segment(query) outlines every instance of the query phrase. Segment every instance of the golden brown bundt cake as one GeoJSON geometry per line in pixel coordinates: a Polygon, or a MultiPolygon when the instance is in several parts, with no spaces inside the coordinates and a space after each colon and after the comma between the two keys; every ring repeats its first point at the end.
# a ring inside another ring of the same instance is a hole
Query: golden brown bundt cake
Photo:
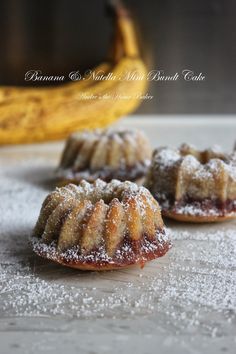
{"type": "Polygon", "coordinates": [[[115,180],[107,183],[99,179],[92,184],[83,180],[78,186],[71,184],[57,189],[47,196],[42,206],[38,220],[34,230],[32,241],[34,250],[37,254],[67,266],[87,270],[100,270],[113,269],[138,264],[142,266],[148,261],[164,255],[168,251],[170,244],[166,235],[159,205],[146,188],[138,186],[134,183],[115,180]]]}
{"type": "Polygon", "coordinates": [[[195,222],[212,222],[235,218],[236,216],[236,152],[230,154],[225,154],[221,151],[212,149],[201,151],[196,150],[194,147],[184,144],[179,149],[161,148],[154,151],[151,166],[146,179],[145,185],[151,192],[161,206],[163,215],[177,220],[195,222]]]}
{"type": "Polygon", "coordinates": [[[63,152],[59,168],[58,175],[63,184],[70,183],[76,183],[83,179],[91,182],[99,178],[108,182],[114,178],[123,181],[127,180],[136,181],[144,176],[150,164],[151,155],[152,151],[148,140],[142,132],[135,130],[114,130],[109,129],[105,130],[97,130],[90,132],[86,131],[81,133],[75,133],[70,136],[67,141],[63,152]]]}

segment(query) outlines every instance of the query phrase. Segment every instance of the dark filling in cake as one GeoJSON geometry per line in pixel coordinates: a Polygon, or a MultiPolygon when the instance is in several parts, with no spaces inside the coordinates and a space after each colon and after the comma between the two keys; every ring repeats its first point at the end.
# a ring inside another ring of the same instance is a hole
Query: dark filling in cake
{"type": "Polygon", "coordinates": [[[122,166],[117,169],[113,169],[105,166],[102,170],[93,171],[89,169],[87,169],[80,171],[75,171],[71,169],[61,170],[58,172],[59,178],[72,182],[77,183],[83,179],[87,180],[88,182],[92,182],[98,178],[102,179],[104,181],[108,182],[113,179],[117,179],[121,181],[127,181],[125,180],[134,181],[143,177],[146,173],[150,164],[149,160],[142,163],[138,163],[134,166],[122,166]]]}
{"type": "Polygon", "coordinates": [[[218,199],[212,199],[208,198],[203,200],[196,200],[188,197],[178,201],[176,201],[172,198],[168,198],[161,196],[157,196],[156,199],[160,204],[163,212],[168,212],[169,211],[173,212],[177,214],[189,215],[198,216],[224,216],[228,215],[232,213],[236,213],[236,200],[230,200],[222,201],[218,199]]]}
{"type": "Polygon", "coordinates": [[[105,250],[105,246],[102,245],[86,254],[82,254],[79,245],[71,248],[62,253],[57,250],[55,241],[48,245],[36,238],[32,239],[33,247],[34,251],[39,255],[66,265],[83,265],[92,266],[98,269],[108,265],[119,267],[140,263],[142,267],[146,262],[162,256],[168,251],[171,246],[164,229],[162,230],[158,230],[156,234],[156,238],[151,240],[146,235],[142,236],[140,241],[132,241],[126,236],[112,257],[108,256],[105,250]]]}

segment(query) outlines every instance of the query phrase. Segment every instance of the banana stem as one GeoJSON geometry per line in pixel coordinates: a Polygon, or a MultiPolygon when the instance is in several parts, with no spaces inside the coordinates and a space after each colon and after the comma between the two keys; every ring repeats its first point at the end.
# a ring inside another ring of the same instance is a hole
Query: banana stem
{"type": "Polygon", "coordinates": [[[110,4],[115,14],[116,18],[116,22],[117,30],[121,39],[123,46],[124,55],[128,57],[138,57],[141,55],[140,54],[137,42],[137,38],[134,23],[132,18],[128,10],[127,9],[120,0],[110,0],[110,4]]]}

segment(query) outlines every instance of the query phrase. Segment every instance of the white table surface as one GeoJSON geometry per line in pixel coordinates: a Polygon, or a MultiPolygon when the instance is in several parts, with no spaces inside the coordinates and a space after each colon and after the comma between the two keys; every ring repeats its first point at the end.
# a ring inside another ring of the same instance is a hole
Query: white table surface
{"type": "MultiPolygon", "coordinates": [[[[35,223],[43,200],[52,187],[52,177],[62,149],[62,142],[0,148],[0,344],[0,353],[9,353],[112,353],[177,353],[235,353],[236,344],[236,222],[207,225],[193,225],[167,221],[173,240],[173,246],[166,256],[149,263],[142,270],[138,268],[100,273],[92,272],[82,272],[65,268],[41,259],[33,254],[28,243],[28,237],[35,223]]],[[[231,149],[236,138],[236,117],[181,117],[143,117],[124,119],[117,125],[143,129],[149,136],[153,146],[166,145],[178,146],[181,142],[190,142],[202,148],[214,144],[220,144],[226,149],[231,149]]]]}

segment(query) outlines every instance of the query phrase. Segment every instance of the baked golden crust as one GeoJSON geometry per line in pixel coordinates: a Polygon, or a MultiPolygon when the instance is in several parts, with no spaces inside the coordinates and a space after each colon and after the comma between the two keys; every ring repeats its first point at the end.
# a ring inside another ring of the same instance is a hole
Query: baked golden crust
{"type": "Polygon", "coordinates": [[[170,243],[166,234],[158,204],[146,188],[140,187],[133,183],[114,180],[109,183],[98,180],[93,184],[83,181],[77,186],[72,184],[57,189],[48,196],[43,203],[39,217],[33,233],[32,242],[34,251],[39,255],[70,267],[87,270],[101,270],[114,269],[139,264],[141,267],[148,261],[164,255],[170,247],[170,243]]]}
{"type": "Polygon", "coordinates": [[[161,148],[156,150],[153,154],[152,163],[145,182],[146,186],[161,205],[163,215],[178,220],[188,222],[217,222],[232,219],[236,217],[236,153],[228,154],[224,154],[222,151],[210,149],[202,151],[197,150],[191,146],[184,144],[179,149],[161,148]]]}
{"type": "Polygon", "coordinates": [[[77,183],[83,179],[93,183],[98,178],[108,182],[113,179],[136,181],[144,176],[150,164],[151,154],[152,151],[148,140],[142,132],[135,130],[98,130],[90,132],[75,133],[70,136],[67,141],[63,153],[57,175],[61,182],[77,183]]]}

